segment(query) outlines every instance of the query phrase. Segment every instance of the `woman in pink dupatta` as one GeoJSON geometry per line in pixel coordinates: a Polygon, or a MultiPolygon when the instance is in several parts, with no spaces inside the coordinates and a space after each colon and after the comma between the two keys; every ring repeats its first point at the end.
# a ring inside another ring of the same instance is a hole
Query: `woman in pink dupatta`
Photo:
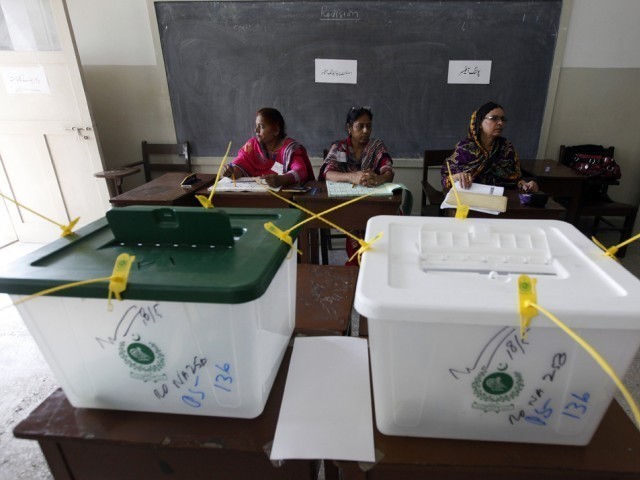
{"type": "Polygon", "coordinates": [[[297,183],[301,184],[309,180],[314,180],[314,173],[305,148],[294,140],[286,136],[285,122],[280,112],[273,108],[262,108],[257,112],[255,132],[255,136],[248,140],[239,151],[237,157],[223,170],[223,175],[229,177],[261,177],[270,187],[278,187],[297,183]]]}

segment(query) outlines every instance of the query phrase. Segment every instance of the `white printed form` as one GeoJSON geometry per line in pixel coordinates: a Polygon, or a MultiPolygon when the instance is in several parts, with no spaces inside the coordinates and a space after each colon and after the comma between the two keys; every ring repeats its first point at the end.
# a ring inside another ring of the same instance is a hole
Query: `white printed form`
{"type": "Polygon", "coordinates": [[[327,337],[297,337],[295,341],[271,453],[271,460],[288,459],[327,459],[375,462],[367,340],[359,337],[327,337]]]}
{"type": "Polygon", "coordinates": [[[357,84],[357,60],[322,59],[315,59],[315,79],[316,83],[332,83],[357,84]]]}

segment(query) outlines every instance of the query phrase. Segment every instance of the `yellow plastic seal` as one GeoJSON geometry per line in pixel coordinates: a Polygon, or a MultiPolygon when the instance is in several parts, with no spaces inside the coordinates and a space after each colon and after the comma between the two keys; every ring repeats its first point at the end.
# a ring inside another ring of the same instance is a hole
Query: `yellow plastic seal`
{"type": "MultiPolygon", "coordinates": [[[[290,235],[290,230],[282,231],[284,230],[279,229],[276,225],[271,222],[268,222],[264,224],[265,229],[270,233],[275,236],[282,241],[287,244],[293,249],[293,240],[290,235]]],[[[303,253],[299,250],[296,251],[300,254],[303,253]]]]}
{"type": "Polygon", "coordinates": [[[122,300],[121,295],[126,289],[131,267],[135,259],[135,256],[123,253],[117,257],[112,274],[110,278],[108,298],[108,310],[112,312],[112,308],[111,300],[113,296],[120,301],[122,300]]]}
{"type": "Polygon", "coordinates": [[[537,296],[536,287],[537,279],[533,279],[526,275],[521,275],[518,279],[518,296],[520,320],[520,335],[523,340],[526,338],[526,332],[533,317],[537,316],[538,312],[535,308],[531,306],[531,303],[537,303],[537,296]]]}

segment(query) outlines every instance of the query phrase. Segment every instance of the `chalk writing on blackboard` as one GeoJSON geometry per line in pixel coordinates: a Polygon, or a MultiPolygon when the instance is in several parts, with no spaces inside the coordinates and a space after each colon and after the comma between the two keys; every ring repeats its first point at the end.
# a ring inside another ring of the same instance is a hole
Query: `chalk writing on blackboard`
{"type": "Polygon", "coordinates": [[[451,84],[490,84],[490,79],[491,67],[492,61],[487,61],[469,60],[457,61],[452,60],[449,62],[448,83],[451,84]]]}
{"type": "Polygon", "coordinates": [[[357,84],[357,60],[320,59],[315,59],[315,79],[316,83],[332,83],[357,84]]]}
{"type": "Polygon", "coordinates": [[[327,21],[357,21],[360,19],[360,15],[358,11],[353,9],[348,8],[332,7],[325,5],[323,5],[320,10],[320,19],[327,21]]]}

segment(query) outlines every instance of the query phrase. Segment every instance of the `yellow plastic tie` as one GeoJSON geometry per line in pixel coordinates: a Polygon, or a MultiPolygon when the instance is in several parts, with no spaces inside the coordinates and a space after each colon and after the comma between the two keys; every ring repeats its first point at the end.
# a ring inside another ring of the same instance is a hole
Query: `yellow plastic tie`
{"type": "Polygon", "coordinates": [[[317,219],[327,224],[332,228],[337,230],[356,241],[362,245],[363,240],[354,235],[350,232],[322,217],[325,215],[369,196],[374,193],[371,193],[351,199],[322,212],[318,213],[313,212],[290,200],[265,187],[262,183],[258,182],[264,189],[284,202],[296,208],[311,216],[290,228],[289,231],[299,227],[315,219],[317,219]]]}
{"type": "Polygon", "coordinates": [[[457,190],[455,187],[455,183],[450,169],[449,161],[447,160],[446,162],[449,178],[454,195],[456,199],[457,207],[456,211],[455,218],[460,219],[466,219],[468,215],[469,211],[469,205],[463,205],[460,200],[457,190]]]}
{"type": "Polygon", "coordinates": [[[370,250],[372,245],[383,237],[383,232],[379,232],[376,236],[369,241],[368,242],[363,239],[357,239],[358,243],[360,244],[360,248],[348,259],[350,261],[357,256],[359,265],[361,262],[362,256],[366,251],[370,250]]]}
{"type": "Polygon", "coordinates": [[[73,234],[73,229],[81,217],[78,217],[73,220],[67,225],[61,224],[37,212],[9,197],[1,193],[0,192],[0,196],[22,208],[47,221],[56,225],[62,230],[61,236],[64,237],[73,234]]]}
{"type": "Polygon", "coordinates": [[[618,261],[620,260],[615,256],[619,249],[639,239],[640,237],[640,233],[636,235],[617,245],[607,248],[600,242],[594,237],[592,237],[592,241],[600,248],[604,251],[604,255],[608,256],[618,261]]]}
{"type": "MultiPolygon", "coordinates": [[[[296,227],[292,227],[292,228],[285,231],[279,229],[276,225],[271,222],[264,223],[264,228],[270,233],[277,237],[280,240],[287,244],[293,249],[293,240],[290,235],[290,232],[296,227]]],[[[303,253],[299,250],[297,250],[299,254],[303,253]]]]}
{"type": "Polygon", "coordinates": [[[537,296],[536,287],[537,279],[533,278],[533,279],[526,275],[520,275],[518,279],[518,295],[520,319],[520,335],[522,340],[526,339],[526,333],[531,321],[538,313],[536,309],[530,306],[530,303],[534,303],[537,302],[537,296]]]}
{"type": "MultiPolygon", "coordinates": [[[[228,147],[219,167],[210,195],[207,197],[204,195],[195,195],[196,198],[204,208],[209,209],[214,208],[212,203],[212,199],[214,195],[216,187],[221,176],[221,172],[226,161],[229,152],[231,147],[232,142],[229,142],[228,147]]],[[[235,177],[234,179],[234,185],[235,183],[235,177]]]]}
{"type": "Polygon", "coordinates": [[[583,348],[587,351],[602,369],[613,381],[620,391],[627,402],[631,410],[636,423],[636,427],[640,429],[640,411],[631,394],[616,374],[612,367],[608,363],[595,349],[570,328],[548,311],[534,302],[530,301],[525,301],[525,307],[531,307],[541,312],[550,319],[560,328],[583,348]]]}
{"type": "Polygon", "coordinates": [[[108,298],[108,311],[112,311],[113,307],[111,301],[112,297],[115,296],[117,300],[122,301],[121,295],[126,289],[129,275],[132,264],[135,259],[135,256],[123,253],[117,257],[112,274],[110,278],[108,298]]]}

